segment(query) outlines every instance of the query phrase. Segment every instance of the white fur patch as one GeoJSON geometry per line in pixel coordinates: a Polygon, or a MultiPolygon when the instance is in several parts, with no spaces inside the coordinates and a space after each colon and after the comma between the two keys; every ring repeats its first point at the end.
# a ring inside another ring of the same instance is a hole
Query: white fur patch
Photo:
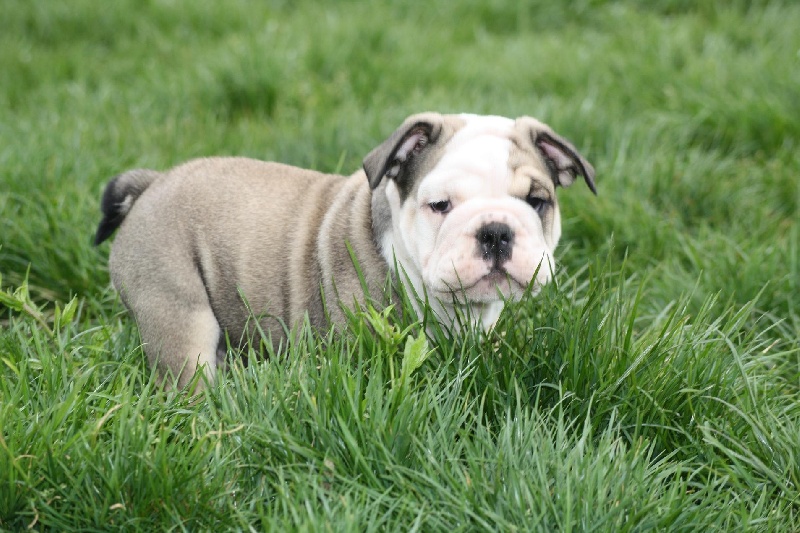
{"type": "Polygon", "coordinates": [[[122,201],[118,203],[118,207],[121,214],[126,215],[130,210],[135,200],[135,196],[130,194],[125,196],[125,197],[122,201]]]}
{"type": "MultiPolygon", "coordinates": [[[[385,236],[382,243],[384,256],[392,264],[395,256],[420,296],[426,289],[434,311],[443,316],[454,316],[454,307],[471,301],[473,320],[488,330],[500,315],[503,298],[519,298],[535,275],[534,293],[551,279],[553,249],[560,233],[557,212],[547,236],[539,215],[519,197],[521,177],[514,178],[509,163],[515,132],[515,121],[504,117],[461,115],[465,123],[442,148],[443,154],[431,172],[422,178],[415,196],[401,204],[399,192],[391,181],[385,190],[393,215],[393,231],[385,236]],[[503,265],[504,272],[493,271],[494,265],[478,253],[477,233],[480,229],[491,223],[505,224],[514,235],[511,256],[503,265]],[[429,204],[448,200],[452,206],[447,215],[433,211],[429,204]]],[[[540,161],[531,161],[529,168],[541,167],[540,161]]],[[[530,176],[521,184],[530,187],[530,176]]]]}
{"type": "Polygon", "coordinates": [[[514,121],[503,117],[487,117],[471,115],[460,115],[467,124],[459,129],[444,149],[444,154],[436,167],[424,180],[420,187],[420,195],[423,200],[443,195],[467,198],[478,195],[487,196],[507,195],[510,173],[508,162],[511,146],[510,137],[513,133],[514,121]]]}

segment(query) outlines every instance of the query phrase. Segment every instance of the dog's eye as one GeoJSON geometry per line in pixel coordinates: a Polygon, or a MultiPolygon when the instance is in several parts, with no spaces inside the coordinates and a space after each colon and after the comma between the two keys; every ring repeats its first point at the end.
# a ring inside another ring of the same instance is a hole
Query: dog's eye
{"type": "Polygon", "coordinates": [[[445,214],[451,210],[451,202],[448,200],[440,200],[442,201],[431,202],[428,204],[432,211],[441,214],[445,214]]]}
{"type": "Polygon", "coordinates": [[[536,197],[528,197],[526,201],[536,212],[541,214],[544,210],[549,204],[549,201],[545,199],[536,197]]]}

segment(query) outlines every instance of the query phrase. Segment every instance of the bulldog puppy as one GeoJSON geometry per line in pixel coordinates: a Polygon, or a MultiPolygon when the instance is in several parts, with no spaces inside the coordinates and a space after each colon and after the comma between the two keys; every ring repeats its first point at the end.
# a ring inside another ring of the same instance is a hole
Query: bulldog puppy
{"type": "Polygon", "coordinates": [[[410,116],[389,138],[365,156],[363,169],[347,177],[243,158],[210,158],[193,160],[167,171],[131,170],[112,179],[105,189],[95,244],[102,243],[119,227],[110,255],[110,273],[114,285],[137,322],[148,360],[158,368],[166,386],[185,386],[200,367],[212,381],[226,354],[226,342],[244,343],[253,330],[255,315],[274,343],[286,338],[286,331],[306,317],[314,327],[323,328],[345,321],[341,306],[364,301],[364,287],[351,256],[351,250],[371,296],[381,294],[388,275],[399,276],[421,296],[426,295],[438,320],[448,323],[468,305],[470,318],[488,330],[498,318],[506,299],[519,299],[530,285],[534,294],[551,279],[552,255],[562,231],[555,187],[570,185],[579,175],[595,193],[594,170],[572,145],[546,125],[530,117],[422,114],[410,116]]]}

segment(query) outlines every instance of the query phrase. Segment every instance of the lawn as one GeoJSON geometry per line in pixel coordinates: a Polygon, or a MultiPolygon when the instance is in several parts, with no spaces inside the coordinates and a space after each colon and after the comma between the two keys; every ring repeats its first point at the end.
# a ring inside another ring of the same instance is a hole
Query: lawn
{"type": "Polygon", "coordinates": [[[561,531],[799,531],[800,521],[800,5],[794,1],[580,0],[565,2],[486,0],[378,1],[121,0],[113,3],[0,0],[0,530],[60,530],[561,531]],[[234,368],[198,399],[159,392],[141,350],[137,329],[109,284],[106,245],[91,247],[103,186],[111,176],[133,167],[164,169],[196,156],[242,155],[347,174],[409,114],[426,110],[538,117],[572,140],[597,168],[597,198],[580,184],[559,193],[564,226],[555,281],[537,297],[509,306],[488,336],[464,328],[455,340],[436,329],[429,334],[406,313],[369,309],[353,316],[345,332],[300,330],[296,340],[257,364],[234,368]]]}

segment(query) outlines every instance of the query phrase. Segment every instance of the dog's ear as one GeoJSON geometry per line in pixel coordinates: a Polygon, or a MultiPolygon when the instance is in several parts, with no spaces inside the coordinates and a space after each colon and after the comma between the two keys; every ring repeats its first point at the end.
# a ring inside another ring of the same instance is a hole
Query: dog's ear
{"type": "Polygon", "coordinates": [[[593,167],[575,148],[571,143],[554,132],[547,125],[525,116],[526,126],[530,128],[530,137],[534,145],[542,156],[557,185],[566,187],[572,184],[577,176],[582,176],[590,190],[597,195],[594,179],[596,173],[593,167]]]}
{"type": "Polygon", "coordinates": [[[363,167],[368,179],[370,187],[374,190],[380,183],[384,177],[398,179],[401,175],[403,169],[432,142],[436,139],[441,128],[440,116],[431,113],[410,117],[385,141],[370,152],[363,161],[363,167]]]}

